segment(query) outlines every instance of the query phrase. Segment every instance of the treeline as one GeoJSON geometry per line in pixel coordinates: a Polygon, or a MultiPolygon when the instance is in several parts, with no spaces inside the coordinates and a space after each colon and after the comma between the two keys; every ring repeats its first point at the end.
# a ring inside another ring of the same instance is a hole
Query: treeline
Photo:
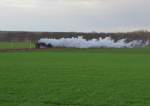
{"type": "Polygon", "coordinates": [[[122,39],[127,39],[127,41],[137,40],[141,40],[145,41],[150,40],[150,32],[146,31],[139,31],[123,33],[91,33],[75,32],[22,32],[6,31],[0,31],[0,41],[9,42],[19,42],[30,41],[35,42],[41,38],[53,38],[57,39],[62,38],[66,38],[77,37],[81,36],[86,39],[89,40],[94,38],[98,39],[100,37],[104,38],[106,37],[110,37],[116,41],[122,39]]]}

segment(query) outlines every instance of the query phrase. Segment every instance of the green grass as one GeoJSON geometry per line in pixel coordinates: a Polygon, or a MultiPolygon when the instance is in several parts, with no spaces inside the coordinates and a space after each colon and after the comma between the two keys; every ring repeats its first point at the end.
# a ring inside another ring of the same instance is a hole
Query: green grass
{"type": "Polygon", "coordinates": [[[35,47],[34,43],[26,42],[0,42],[0,49],[14,49],[27,48],[35,48],[35,47]]]}
{"type": "Polygon", "coordinates": [[[150,104],[150,51],[149,47],[144,49],[72,49],[52,50],[44,52],[32,52],[0,53],[0,106],[149,106],[150,104]]]}

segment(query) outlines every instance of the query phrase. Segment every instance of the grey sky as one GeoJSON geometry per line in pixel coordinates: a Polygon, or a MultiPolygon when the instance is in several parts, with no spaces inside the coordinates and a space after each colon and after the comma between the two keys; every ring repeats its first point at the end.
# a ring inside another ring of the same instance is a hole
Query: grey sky
{"type": "Polygon", "coordinates": [[[83,31],[87,32],[92,31],[103,32],[126,31],[136,30],[141,29],[150,29],[150,0],[0,0],[0,30],[13,30],[36,31],[83,31]]]}

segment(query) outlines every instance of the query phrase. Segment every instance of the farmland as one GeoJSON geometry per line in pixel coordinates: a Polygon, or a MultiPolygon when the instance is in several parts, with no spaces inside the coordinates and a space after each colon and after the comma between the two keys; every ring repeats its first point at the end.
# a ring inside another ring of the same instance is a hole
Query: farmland
{"type": "Polygon", "coordinates": [[[34,43],[26,42],[0,42],[0,50],[3,49],[16,49],[29,48],[35,48],[35,44],[34,43]]]}
{"type": "Polygon", "coordinates": [[[41,51],[37,52],[33,51],[27,52],[17,52],[9,53],[11,52],[0,53],[0,106],[149,106],[150,102],[150,48],[137,48],[135,49],[51,49],[47,51],[41,51]]]}

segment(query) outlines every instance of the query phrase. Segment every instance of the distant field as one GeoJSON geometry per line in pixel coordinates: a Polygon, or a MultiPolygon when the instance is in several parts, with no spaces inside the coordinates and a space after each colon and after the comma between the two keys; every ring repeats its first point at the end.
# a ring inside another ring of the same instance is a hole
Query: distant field
{"type": "Polygon", "coordinates": [[[52,49],[48,51],[40,52],[22,52],[4,53],[0,53],[0,106],[149,106],[150,102],[150,48],[144,48],[142,49],[59,49],[52,49]]]}
{"type": "Polygon", "coordinates": [[[35,46],[35,44],[34,43],[26,42],[0,42],[0,49],[13,49],[26,48],[34,48],[35,46]]]}

